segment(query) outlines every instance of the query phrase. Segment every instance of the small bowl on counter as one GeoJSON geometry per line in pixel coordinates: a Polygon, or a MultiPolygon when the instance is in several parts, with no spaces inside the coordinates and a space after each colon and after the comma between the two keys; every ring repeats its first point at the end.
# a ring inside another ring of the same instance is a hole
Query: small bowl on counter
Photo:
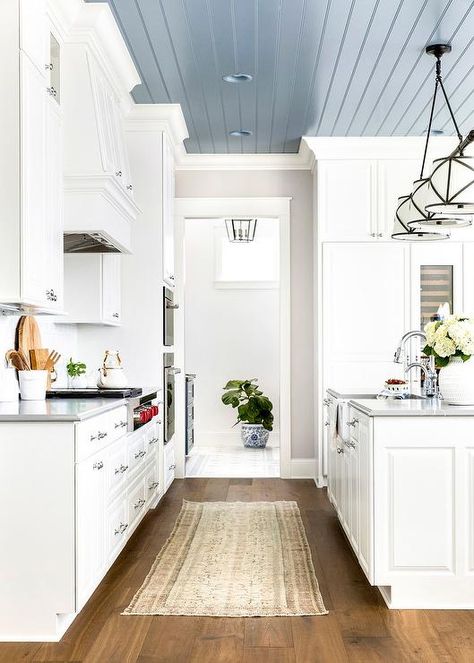
{"type": "Polygon", "coordinates": [[[407,395],[409,392],[409,383],[403,380],[387,380],[384,385],[384,389],[394,396],[407,395]]]}

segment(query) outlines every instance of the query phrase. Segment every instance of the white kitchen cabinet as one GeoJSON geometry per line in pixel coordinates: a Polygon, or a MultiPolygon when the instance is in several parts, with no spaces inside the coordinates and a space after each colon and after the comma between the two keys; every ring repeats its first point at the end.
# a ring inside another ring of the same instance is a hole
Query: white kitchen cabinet
{"type": "Polygon", "coordinates": [[[377,175],[376,162],[372,160],[330,160],[317,162],[317,185],[319,240],[324,241],[366,241],[376,238],[377,229],[376,214],[376,179],[377,175]]]}
{"type": "Polygon", "coordinates": [[[120,324],[121,318],[121,256],[114,254],[102,254],[102,287],[103,309],[103,323],[115,325],[120,324]]]}
{"type": "Polygon", "coordinates": [[[64,254],[64,308],[67,315],[56,322],[63,324],[88,324],[111,325],[117,326],[121,324],[121,256],[117,254],[64,254]]]}
{"type": "Polygon", "coordinates": [[[413,188],[413,184],[414,180],[419,178],[420,163],[420,159],[381,159],[377,161],[377,234],[380,239],[390,240],[393,229],[395,212],[398,204],[398,197],[410,194],[413,188]]]}
{"type": "Polygon", "coordinates": [[[323,248],[323,289],[322,295],[324,390],[335,385],[340,392],[379,391],[384,382],[397,368],[392,361],[393,354],[403,333],[409,328],[409,247],[400,243],[326,243],[323,248]]]}
{"type": "Polygon", "coordinates": [[[357,552],[359,561],[369,581],[373,582],[373,484],[372,480],[373,474],[373,460],[371,442],[370,419],[353,410],[351,416],[358,419],[356,433],[353,438],[358,454],[357,480],[358,500],[358,525],[357,552]]]}
{"type": "Polygon", "coordinates": [[[105,524],[105,500],[107,480],[107,450],[101,450],[94,455],[77,464],[76,473],[76,509],[77,525],[76,532],[77,536],[76,549],[77,576],[76,581],[77,609],[80,610],[88,599],[102,577],[105,560],[105,547],[106,543],[105,524]]]}
{"type": "Polygon", "coordinates": [[[20,47],[42,74],[48,61],[46,56],[47,52],[46,39],[47,35],[46,26],[46,0],[18,0],[19,4],[20,22],[20,47]]]}
{"type": "Polygon", "coordinates": [[[174,158],[172,148],[167,135],[163,133],[163,180],[162,184],[163,196],[163,281],[173,288],[175,284],[174,263],[175,263],[174,252],[174,203],[175,189],[174,158]]]}

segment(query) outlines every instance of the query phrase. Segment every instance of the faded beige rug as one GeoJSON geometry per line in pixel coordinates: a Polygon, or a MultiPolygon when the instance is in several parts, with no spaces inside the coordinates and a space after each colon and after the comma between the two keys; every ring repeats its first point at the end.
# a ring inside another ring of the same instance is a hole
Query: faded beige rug
{"type": "Polygon", "coordinates": [[[319,589],[304,528],[296,501],[263,502],[184,502],[170,537],[158,555],[146,579],[123,615],[171,615],[231,617],[320,615],[327,614],[319,589]]]}

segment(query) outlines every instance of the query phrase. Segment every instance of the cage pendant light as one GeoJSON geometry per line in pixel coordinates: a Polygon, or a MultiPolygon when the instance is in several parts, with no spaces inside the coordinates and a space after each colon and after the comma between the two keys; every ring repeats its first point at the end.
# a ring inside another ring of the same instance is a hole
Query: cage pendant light
{"type": "Polygon", "coordinates": [[[412,193],[408,196],[400,197],[395,217],[395,225],[392,238],[397,240],[426,241],[432,241],[448,239],[450,235],[425,230],[426,226],[434,228],[432,230],[470,225],[470,220],[455,217],[455,215],[440,215],[433,211],[426,210],[429,200],[430,178],[424,177],[424,173],[438,91],[441,89],[452,117],[458,138],[462,140],[442,81],[441,72],[441,59],[442,55],[451,51],[451,46],[447,44],[436,44],[426,47],[426,53],[435,56],[436,62],[435,86],[432,100],[420,175],[419,179],[414,182],[412,193]]]}
{"type": "Polygon", "coordinates": [[[225,219],[226,228],[229,241],[235,243],[247,243],[253,241],[255,237],[257,219],[225,219]]]}

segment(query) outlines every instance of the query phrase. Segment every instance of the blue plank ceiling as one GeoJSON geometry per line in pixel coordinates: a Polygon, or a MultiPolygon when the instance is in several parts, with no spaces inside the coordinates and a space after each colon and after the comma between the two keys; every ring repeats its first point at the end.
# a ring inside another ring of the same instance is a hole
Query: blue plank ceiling
{"type": "MultiPolygon", "coordinates": [[[[425,45],[439,41],[452,42],[453,52],[443,58],[444,78],[462,131],[466,132],[474,123],[474,1],[468,0],[108,0],[126,40],[143,82],[133,90],[133,98],[140,103],[181,103],[190,135],[186,148],[190,153],[240,153],[296,152],[302,135],[339,136],[367,136],[422,135],[427,123],[427,110],[432,92],[434,59],[424,54],[425,45]],[[254,76],[251,82],[230,85],[222,80],[222,75],[244,71],[254,76]],[[242,129],[252,131],[249,137],[231,137],[228,132],[242,129]]],[[[451,135],[452,129],[445,107],[439,104],[433,126],[437,130],[451,135]]]]}

